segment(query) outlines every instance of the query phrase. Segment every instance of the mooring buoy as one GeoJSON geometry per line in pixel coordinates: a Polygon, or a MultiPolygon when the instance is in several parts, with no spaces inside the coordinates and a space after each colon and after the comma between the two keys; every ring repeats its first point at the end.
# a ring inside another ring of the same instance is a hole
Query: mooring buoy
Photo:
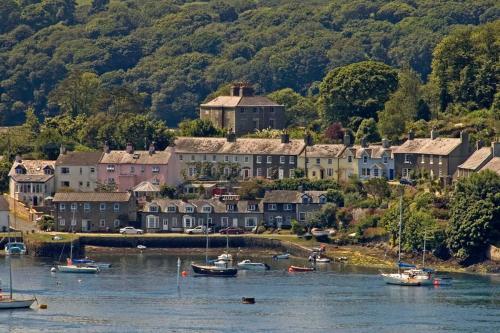
{"type": "Polygon", "coordinates": [[[245,304],[255,304],[255,298],[251,297],[253,298],[247,297],[242,297],[242,303],[245,304]]]}

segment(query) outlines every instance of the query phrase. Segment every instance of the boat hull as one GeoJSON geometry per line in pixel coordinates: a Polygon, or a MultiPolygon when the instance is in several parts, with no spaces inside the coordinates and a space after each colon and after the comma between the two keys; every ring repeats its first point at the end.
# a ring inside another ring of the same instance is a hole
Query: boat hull
{"type": "Polygon", "coordinates": [[[248,270],[255,270],[260,271],[269,270],[270,268],[267,264],[263,263],[238,263],[238,268],[248,270]]]}
{"type": "Polygon", "coordinates": [[[35,301],[35,299],[18,300],[14,299],[3,299],[1,300],[0,301],[0,310],[16,309],[29,308],[35,301]]]}
{"type": "Polygon", "coordinates": [[[273,259],[289,259],[289,256],[291,255],[287,254],[281,254],[273,256],[273,259]]]}
{"type": "Polygon", "coordinates": [[[291,272],[310,272],[316,270],[313,268],[309,267],[305,267],[293,266],[293,265],[289,267],[288,271],[291,272]]]}
{"type": "Polygon", "coordinates": [[[65,273],[69,273],[90,274],[94,274],[99,272],[99,268],[97,267],[77,266],[70,266],[58,265],[57,267],[60,272],[65,273]]]}
{"type": "Polygon", "coordinates": [[[235,268],[229,268],[214,266],[208,266],[191,264],[192,268],[194,272],[195,273],[200,275],[213,276],[236,276],[238,270],[235,268]]]}
{"type": "Polygon", "coordinates": [[[432,280],[428,279],[419,279],[414,277],[410,277],[406,275],[402,274],[382,274],[382,276],[384,280],[387,284],[393,285],[406,286],[423,286],[432,284],[432,280]]]}

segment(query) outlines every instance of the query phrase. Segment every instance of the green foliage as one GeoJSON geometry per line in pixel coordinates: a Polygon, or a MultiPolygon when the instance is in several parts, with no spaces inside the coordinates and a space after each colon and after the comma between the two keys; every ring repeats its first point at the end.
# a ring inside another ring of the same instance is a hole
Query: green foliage
{"type": "Polygon", "coordinates": [[[176,198],[177,194],[177,191],[175,187],[167,185],[162,185],[160,188],[160,196],[166,198],[172,199],[176,198]]]}
{"type": "Polygon", "coordinates": [[[241,182],[239,187],[237,193],[242,200],[252,200],[263,197],[265,193],[265,188],[269,186],[267,181],[259,179],[252,180],[241,182]]]}
{"type": "Polygon", "coordinates": [[[300,188],[303,190],[309,190],[326,191],[330,189],[339,189],[339,185],[336,181],[329,179],[316,180],[312,180],[305,178],[286,178],[274,181],[271,185],[271,189],[276,190],[296,190],[300,188]]]}
{"type": "Polygon", "coordinates": [[[366,118],[368,119],[363,119],[359,126],[357,131],[356,134],[356,142],[360,144],[364,137],[365,141],[366,139],[366,143],[379,142],[381,139],[380,135],[378,131],[376,121],[372,118],[366,118]]]}
{"type": "Polygon", "coordinates": [[[382,63],[373,61],[365,61],[333,69],[326,76],[320,86],[320,103],[324,118],[329,121],[341,121],[345,124],[349,117],[357,116],[368,118],[376,116],[376,112],[382,109],[389,96],[397,87],[397,71],[391,67],[382,63]]]}
{"type": "Polygon", "coordinates": [[[484,252],[488,244],[494,244],[500,240],[500,175],[488,170],[470,176],[469,178],[462,178],[458,181],[452,194],[449,225],[447,232],[447,242],[456,257],[466,263],[473,262],[484,257],[484,252]]]}
{"type": "Polygon", "coordinates": [[[383,178],[371,178],[363,183],[364,188],[367,193],[371,196],[380,204],[382,200],[390,197],[391,191],[388,182],[387,184],[387,179],[383,178]]]}
{"type": "Polygon", "coordinates": [[[49,215],[43,215],[37,222],[38,227],[43,231],[50,231],[54,230],[55,224],[54,217],[53,217],[49,215]]]}
{"type": "Polygon", "coordinates": [[[8,190],[9,188],[9,178],[8,174],[12,165],[13,164],[9,162],[9,160],[5,158],[5,155],[0,161],[0,192],[2,193],[8,190]]]}
{"type": "Polygon", "coordinates": [[[217,137],[224,136],[225,132],[223,130],[216,128],[210,120],[206,119],[196,119],[194,120],[185,120],[179,123],[179,128],[181,136],[204,137],[217,137]]]}
{"type": "Polygon", "coordinates": [[[285,105],[285,110],[286,124],[289,126],[306,126],[319,117],[315,105],[311,98],[304,97],[294,91],[290,88],[286,88],[274,92],[268,95],[269,98],[277,103],[285,105]]]}
{"type": "Polygon", "coordinates": [[[294,219],[291,222],[291,232],[297,235],[301,235],[305,233],[305,229],[304,226],[303,226],[294,219]]]}
{"type": "Polygon", "coordinates": [[[344,197],[343,193],[339,190],[333,189],[329,189],[326,194],[327,201],[334,204],[338,207],[343,207],[344,205],[344,197]]]}

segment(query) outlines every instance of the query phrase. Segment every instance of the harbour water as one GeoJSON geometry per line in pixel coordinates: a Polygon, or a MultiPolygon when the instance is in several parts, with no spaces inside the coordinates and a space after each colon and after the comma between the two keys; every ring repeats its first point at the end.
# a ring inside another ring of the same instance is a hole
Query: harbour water
{"type": "Polygon", "coordinates": [[[14,268],[15,291],[26,295],[35,294],[41,303],[49,305],[47,310],[34,309],[0,312],[0,332],[268,332],[500,332],[500,277],[459,274],[453,275],[454,285],[445,287],[402,287],[385,285],[376,270],[337,264],[326,265],[311,273],[288,273],[285,268],[292,263],[305,265],[305,261],[259,259],[271,265],[272,269],[266,272],[239,272],[236,278],[194,277],[189,265],[192,260],[201,260],[201,257],[182,257],[182,267],[189,275],[180,279],[181,287],[177,290],[177,256],[161,254],[144,253],[138,254],[97,256],[96,259],[113,263],[113,267],[96,275],[49,273],[53,264],[50,260],[27,257],[19,258],[0,258],[0,276],[5,290],[8,283],[7,260],[11,260],[14,268]],[[256,305],[240,304],[243,296],[256,298],[256,305]]]}

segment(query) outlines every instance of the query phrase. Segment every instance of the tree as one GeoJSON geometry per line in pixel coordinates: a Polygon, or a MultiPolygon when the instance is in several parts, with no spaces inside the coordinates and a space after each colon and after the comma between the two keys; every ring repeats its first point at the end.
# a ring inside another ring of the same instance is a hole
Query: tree
{"type": "Polygon", "coordinates": [[[382,63],[373,61],[365,61],[336,68],[329,72],[323,80],[320,86],[319,102],[322,109],[322,115],[325,120],[329,122],[336,121],[346,122],[349,117],[356,116],[367,118],[376,116],[376,112],[382,109],[389,96],[397,88],[397,71],[391,67],[382,63]]]}
{"type": "Polygon", "coordinates": [[[38,227],[43,231],[50,231],[54,230],[55,224],[54,217],[53,217],[49,215],[43,215],[37,222],[38,227]]]}
{"type": "Polygon", "coordinates": [[[451,204],[449,226],[447,232],[447,242],[455,257],[461,260],[463,264],[468,264],[484,258],[486,248],[489,244],[493,244],[500,241],[500,176],[492,171],[486,170],[466,178],[460,178],[453,190],[451,204]]]}
{"type": "Polygon", "coordinates": [[[370,179],[366,181],[363,185],[367,193],[376,199],[379,205],[381,203],[383,199],[388,198],[390,197],[391,193],[390,188],[385,178],[370,178],[370,179]]]}
{"type": "Polygon", "coordinates": [[[378,142],[381,140],[380,135],[378,132],[377,125],[374,119],[372,118],[368,118],[370,119],[363,119],[356,133],[356,142],[360,144],[363,138],[366,140],[366,143],[374,142],[378,142]]]}
{"type": "Polygon", "coordinates": [[[106,10],[109,3],[109,0],[92,0],[91,8],[89,10],[89,14],[92,14],[100,12],[106,10]]]}
{"type": "Polygon", "coordinates": [[[265,192],[265,187],[266,185],[263,180],[248,180],[250,181],[241,182],[237,192],[241,199],[246,200],[254,200],[258,198],[262,198],[264,196],[265,192]]]}
{"type": "Polygon", "coordinates": [[[0,25],[0,35],[14,28],[19,21],[20,11],[19,5],[13,0],[4,0],[0,2],[0,22],[2,22],[0,25]]]}
{"type": "Polygon", "coordinates": [[[182,121],[179,125],[180,132],[182,136],[207,137],[218,137],[224,135],[224,131],[215,127],[211,121],[207,119],[196,119],[194,120],[186,120],[182,121]]]}
{"type": "Polygon", "coordinates": [[[334,204],[338,207],[343,207],[344,205],[344,197],[343,193],[339,190],[331,189],[329,189],[326,194],[327,201],[334,204]]]}
{"type": "Polygon", "coordinates": [[[10,163],[8,159],[7,160],[5,156],[0,160],[0,192],[2,193],[8,190],[9,188],[9,178],[8,174],[9,174],[12,163],[10,163]]]}
{"type": "Polygon", "coordinates": [[[344,137],[345,131],[341,123],[339,122],[335,122],[326,128],[324,135],[327,140],[332,143],[337,143],[342,142],[344,137]]]}
{"type": "Polygon", "coordinates": [[[268,95],[269,98],[277,103],[285,106],[286,123],[289,125],[302,126],[307,126],[311,122],[317,118],[317,112],[314,104],[310,98],[304,97],[297,93],[292,88],[286,88],[274,92],[268,95]]]}
{"type": "Polygon", "coordinates": [[[160,188],[160,196],[172,199],[176,198],[177,195],[177,191],[175,187],[167,185],[162,185],[160,188]]]}

